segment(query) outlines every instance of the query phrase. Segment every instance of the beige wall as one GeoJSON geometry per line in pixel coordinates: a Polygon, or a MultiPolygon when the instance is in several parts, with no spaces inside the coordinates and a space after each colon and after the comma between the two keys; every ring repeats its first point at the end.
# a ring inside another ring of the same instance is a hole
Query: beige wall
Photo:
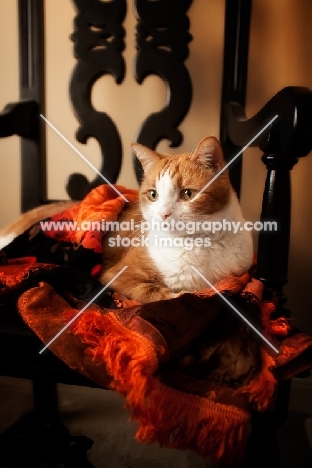
{"type": "MultiPolygon", "coordinates": [[[[19,96],[18,81],[18,46],[17,23],[17,0],[5,0],[0,3],[0,59],[1,75],[0,98],[0,110],[4,107],[7,102],[13,102],[17,100],[19,96]]],[[[15,136],[9,138],[1,139],[0,146],[0,228],[15,217],[19,212],[20,182],[19,175],[20,169],[19,146],[19,138],[15,136]]]]}
{"type": "MultiPolygon", "coordinates": [[[[252,22],[247,103],[247,115],[252,116],[275,93],[286,85],[312,86],[311,22],[312,18],[312,1],[306,0],[254,0],[252,22]]],[[[198,140],[207,134],[218,134],[224,0],[194,0],[189,13],[194,40],[190,43],[190,56],[187,63],[194,85],[194,96],[191,110],[181,126],[184,137],[183,150],[190,150],[198,140]]],[[[47,91],[46,114],[59,130],[95,165],[99,168],[100,157],[98,144],[91,140],[86,146],[76,143],[74,135],[78,125],[68,101],[68,83],[75,61],[72,55],[72,42],[68,39],[72,31],[72,22],[75,12],[70,0],[46,0],[46,81],[47,91]]],[[[129,148],[142,119],[152,111],[160,109],[165,103],[166,91],[162,82],[156,77],[149,77],[140,88],[131,77],[131,64],[135,51],[133,46],[135,21],[130,3],[125,25],[127,30],[125,57],[127,68],[126,79],[122,87],[117,86],[110,76],[100,79],[93,88],[92,98],[95,107],[108,113],[122,130],[124,153],[124,163],[118,183],[136,187],[129,148]]],[[[310,176],[312,172],[312,159],[311,154],[293,169],[293,224],[291,237],[290,284],[287,288],[289,303],[298,326],[312,333],[312,320],[309,310],[309,290],[312,278],[312,249],[310,243],[312,236],[310,176]]],[[[0,107],[18,98],[18,68],[16,14],[16,0],[0,0],[0,56],[1,74],[0,107]]],[[[0,198],[0,227],[15,218],[19,211],[19,143],[16,137],[0,140],[0,198]]],[[[48,185],[50,198],[65,198],[64,182],[70,173],[80,171],[93,179],[93,171],[48,127],[47,132],[49,181],[48,185]]],[[[254,221],[258,219],[261,207],[261,195],[265,174],[259,151],[250,148],[243,156],[244,180],[242,192],[242,203],[246,218],[254,221]]],[[[158,149],[170,151],[164,141],[158,149]]]]}

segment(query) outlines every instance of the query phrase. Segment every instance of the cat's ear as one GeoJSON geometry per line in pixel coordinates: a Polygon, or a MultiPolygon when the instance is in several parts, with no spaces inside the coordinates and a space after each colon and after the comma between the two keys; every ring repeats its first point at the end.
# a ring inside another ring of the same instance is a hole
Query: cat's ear
{"type": "Polygon", "coordinates": [[[209,136],[202,139],[190,156],[200,161],[205,166],[213,168],[218,170],[225,166],[225,162],[222,149],[218,139],[213,136],[209,136]]]}
{"type": "Polygon", "coordinates": [[[146,172],[156,163],[160,160],[160,156],[155,152],[148,148],[140,144],[136,143],[132,143],[131,146],[133,151],[138,159],[141,163],[144,172],[146,172]]]}

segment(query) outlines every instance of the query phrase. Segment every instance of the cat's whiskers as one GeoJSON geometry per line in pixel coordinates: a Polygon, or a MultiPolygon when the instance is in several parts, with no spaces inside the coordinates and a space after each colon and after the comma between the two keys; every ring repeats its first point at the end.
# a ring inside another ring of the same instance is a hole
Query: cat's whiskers
{"type": "Polygon", "coordinates": [[[131,237],[135,234],[139,233],[141,230],[139,225],[138,227],[136,227],[128,237],[130,238],[131,237]]]}

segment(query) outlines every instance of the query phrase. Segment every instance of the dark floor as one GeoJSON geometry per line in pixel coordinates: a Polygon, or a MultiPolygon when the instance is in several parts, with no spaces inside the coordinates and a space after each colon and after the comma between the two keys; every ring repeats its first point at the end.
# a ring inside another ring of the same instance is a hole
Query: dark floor
{"type": "MultiPolygon", "coordinates": [[[[96,468],[208,468],[209,464],[191,452],[161,449],[156,444],[148,445],[139,444],[134,440],[135,424],[128,421],[128,414],[123,407],[123,401],[117,394],[104,390],[59,385],[60,405],[62,422],[67,426],[73,435],[86,435],[95,441],[89,453],[89,458],[96,468]]],[[[312,468],[312,377],[305,379],[294,379],[292,387],[289,417],[279,435],[282,460],[282,468],[312,468]]],[[[31,387],[30,382],[24,380],[0,377],[0,432],[10,425],[14,420],[31,407],[31,387]]]]}

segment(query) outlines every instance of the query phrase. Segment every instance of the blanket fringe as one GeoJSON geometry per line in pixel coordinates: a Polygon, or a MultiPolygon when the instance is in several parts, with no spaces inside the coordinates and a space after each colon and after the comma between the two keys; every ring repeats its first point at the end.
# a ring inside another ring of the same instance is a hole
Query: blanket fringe
{"type": "Polygon", "coordinates": [[[277,335],[287,336],[291,330],[291,326],[289,322],[291,320],[288,318],[283,316],[279,317],[275,320],[271,318],[272,314],[276,311],[276,301],[271,302],[269,301],[264,301],[261,306],[262,318],[262,322],[264,327],[271,333],[276,336],[277,335]]]}
{"type": "Polygon", "coordinates": [[[108,373],[112,376],[111,388],[125,396],[127,406],[133,417],[140,424],[135,438],[141,442],[150,443],[156,441],[162,446],[169,448],[191,449],[203,456],[210,456],[214,463],[218,463],[222,459],[223,463],[229,462],[233,463],[233,458],[239,460],[243,452],[246,429],[251,416],[248,412],[238,408],[214,402],[208,399],[188,394],[168,387],[160,382],[154,374],[158,367],[157,351],[153,343],[138,333],[124,326],[113,313],[104,314],[88,311],[76,325],[74,332],[81,336],[82,340],[88,345],[88,352],[105,363],[108,373]]]}
{"type": "MultiPolygon", "coordinates": [[[[221,404],[190,394],[186,394],[165,386],[155,378],[152,390],[149,395],[148,401],[133,413],[136,420],[141,424],[136,436],[137,441],[150,443],[156,441],[162,446],[169,448],[186,449],[191,449],[203,456],[210,456],[213,462],[217,464],[221,460],[225,464],[234,460],[239,460],[243,453],[247,424],[250,418],[248,413],[235,407],[221,404]]],[[[131,401],[126,400],[132,411],[131,401]]]]}
{"type": "Polygon", "coordinates": [[[262,347],[261,351],[262,363],[262,368],[259,374],[247,385],[237,391],[237,393],[242,393],[247,394],[250,402],[252,402],[256,410],[263,411],[268,408],[272,400],[272,398],[276,389],[277,382],[271,370],[274,366],[275,362],[272,356],[270,356],[262,347]]]}
{"type": "Polygon", "coordinates": [[[113,313],[109,313],[104,315],[97,311],[87,311],[75,327],[74,333],[80,336],[83,342],[89,346],[87,351],[95,359],[105,363],[107,372],[113,379],[111,383],[111,388],[131,399],[134,407],[140,406],[148,393],[149,389],[149,379],[158,367],[158,361],[155,350],[151,342],[138,333],[131,330],[122,325],[113,313]]]}

